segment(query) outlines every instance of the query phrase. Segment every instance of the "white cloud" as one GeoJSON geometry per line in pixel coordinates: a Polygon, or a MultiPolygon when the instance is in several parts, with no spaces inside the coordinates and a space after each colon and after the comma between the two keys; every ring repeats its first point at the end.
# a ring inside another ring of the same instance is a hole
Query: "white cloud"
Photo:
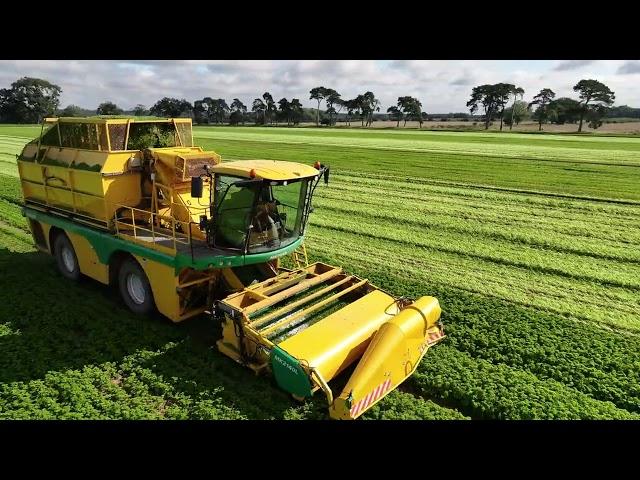
{"type": "Polygon", "coordinates": [[[628,61],[630,62],[626,62],[618,68],[617,73],[620,74],[636,74],[640,73],[640,61],[628,61]]]}
{"type": "Polygon", "coordinates": [[[566,60],[558,63],[554,69],[554,70],[559,71],[575,70],[592,64],[595,62],[592,60],[566,60]]]}
{"type": "Polygon", "coordinates": [[[44,78],[63,87],[61,105],[75,104],[92,109],[109,99],[125,109],[139,103],[150,106],[164,96],[184,98],[192,102],[205,96],[230,99],[237,97],[248,105],[267,90],[278,100],[283,97],[300,99],[305,106],[312,107],[316,104],[308,98],[310,89],[319,85],[334,88],[347,99],[370,90],[382,101],[382,111],[395,104],[398,96],[410,95],[419,97],[427,112],[434,113],[467,111],[465,104],[474,85],[502,82],[514,83],[525,88],[525,100],[530,99],[542,88],[551,88],[560,96],[575,96],[572,88],[581,78],[595,78],[610,86],[616,92],[616,103],[640,107],[640,94],[631,74],[640,72],[639,62],[623,61],[456,61],[393,60],[387,61],[365,60],[332,60],[270,61],[256,60],[168,61],[164,60],[80,61],[21,61],[0,61],[0,88],[7,87],[18,78],[25,76],[44,78]]]}

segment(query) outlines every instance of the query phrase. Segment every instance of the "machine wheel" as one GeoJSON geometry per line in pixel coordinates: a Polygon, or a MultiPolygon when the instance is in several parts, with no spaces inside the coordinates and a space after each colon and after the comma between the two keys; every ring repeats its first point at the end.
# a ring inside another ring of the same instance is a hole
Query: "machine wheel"
{"type": "Polygon", "coordinates": [[[120,293],[124,301],[130,310],[137,314],[144,315],[151,313],[155,309],[155,304],[150,284],[144,271],[135,260],[128,258],[121,264],[118,275],[118,281],[120,293]]]}
{"type": "Polygon", "coordinates": [[[77,257],[72,244],[66,234],[60,233],[55,237],[54,244],[54,254],[56,258],[58,269],[63,276],[71,280],[75,281],[79,280],[81,274],[77,257]]]}

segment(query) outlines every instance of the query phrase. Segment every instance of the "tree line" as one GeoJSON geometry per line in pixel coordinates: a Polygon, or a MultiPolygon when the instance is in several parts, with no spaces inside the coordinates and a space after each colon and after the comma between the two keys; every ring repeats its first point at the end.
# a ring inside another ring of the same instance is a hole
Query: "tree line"
{"type": "MultiPolygon", "coordinates": [[[[24,77],[12,83],[10,88],[0,89],[0,123],[40,123],[44,117],[54,115],[64,116],[107,115],[129,114],[137,116],[152,115],[162,117],[191,117],[199,124],[217,124],[228,123],[235,125],[251,121],[258,125],[270,125],[276,122],[286,122],[288,126],[311,120],[308,109],[304,109],[299,99],[282,98],[276,102],[268,91],[253,100],[249,108],[236,97],[229,105],[225,99],[206,97],[191,103],[185,99],[163,97],[150,108],[139,104],[127,112],[110,101],[101,103],[94,112],[72,105],[59,111],[59,97],[63,89],[43,79],[24,77]]],[[[624,106],[611,108],[616,96],[606,85],[594,79],[582,79],[573,88],[579,99],[558,98],[551,88],[545,88],[535,95],[531,102],[524,102],[524,89],[509,83],[486,84],[473,87],[470,100],[466,104],[472,115],[481,113],[486,130],[493,121],[500,121],[500,131],[505,124],[511,129],[525,119],[531,117],[538,122],[540,131],[544,123],[579,123],[578,132],[582,131],[584,120],[592,128],[599,128],[605,116],[640,118],[640,110],[624,106]]],[[[309,99],[316,102],[315,125],[335,125],[340,114],[348,126],[354,120],[359,120],[364,128],[372,125],[375,115],[380,115],[381,103],[371,90],[347,100],[334,89],[318,85],[309,91],[309,99]],[[325,108],[321,117],[321,108],[323,101],[325,108]]],[[[386,109],[387,118],[396,122],[398,128],[401,121],[418,121],[420,126],[429,118],[419,99],[409,96],[400,96],[396,104],[386,109]]],[[[462,118],[465,114],[455,114],[452,118],[462,118]]]]}
{"type": "Polygon", "coordinates": [[[524,90],[512,84],[504,83],[481,85],[473,88],[471,98],[467,104],[473,114],[482,107],[484,114],[485,129],[488,129],[491,121],[499,119],[501,131],[505,122],[512,128],[514,122],[518,123],[516,112],[519,106],[518,116],[523,117],[535,104],[536,108],[532,116],[538,123],[541,131],[543,123],[549,122],[559,124],[579,122],[578,132],[582,131],[584,119],[588,122],[589,127],[596,129],[603,124],[602,120],[615,100],[615,94],[603,83],[593,79],[582,79],[572,89],[578,93],[578,100],[565,97],[555,99],[556,93],[549,88],[544,88],[527,104],[517,102],[518,97],[522,100],[524,96],[524,90]],[[509,109],[505,108],[513,97],[513,103],[509,109]]]}

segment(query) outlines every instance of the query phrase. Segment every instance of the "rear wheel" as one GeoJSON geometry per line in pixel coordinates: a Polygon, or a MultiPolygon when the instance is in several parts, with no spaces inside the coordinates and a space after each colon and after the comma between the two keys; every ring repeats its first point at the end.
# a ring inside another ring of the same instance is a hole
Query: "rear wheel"
{"type": "Polygon", "coordinates": [[[58,269],[62,275],[71,280],[78,281],[81,275],[77,258],[72,244],[66,234],[60,233],[55,237],[54,244],[54,253],[56,258],[58,269]]]}
{"type": "Polygon", "coordinates": [[[124,301],[130,310],[137,314],[144,315],[151,313],[155,307],[151,286],[145,273],[138,263],[134,260],[129,258],[122,263],[119,270],[118,280],[120,293],[124,301]]]}

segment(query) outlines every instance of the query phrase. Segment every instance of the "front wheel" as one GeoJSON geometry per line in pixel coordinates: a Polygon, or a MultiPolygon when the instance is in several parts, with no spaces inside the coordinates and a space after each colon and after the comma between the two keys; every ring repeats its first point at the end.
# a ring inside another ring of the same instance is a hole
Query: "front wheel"
{"type": "Polygon", "coordinates": [[[155,304],[150,284],[145,273],[138,263],[134,260],[129,258],[123,262],[119,270],[119,288],[121,296],[128,307],[134,313],[142,315],[150,314],[155,309],[155,304]]]}

